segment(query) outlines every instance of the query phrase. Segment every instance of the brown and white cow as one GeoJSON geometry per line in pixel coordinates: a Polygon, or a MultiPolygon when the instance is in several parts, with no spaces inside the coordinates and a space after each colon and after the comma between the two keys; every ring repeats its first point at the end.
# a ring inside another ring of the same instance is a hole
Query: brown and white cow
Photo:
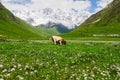
{"type": "Polygon", "coordinates": [[[66,42],[67,41],[62,38],[63,37],[58,36],[52,36],[52,40],[53,44],[57,44],[57,43],[61,45],[64,44],[65,46],[66,42]]]}

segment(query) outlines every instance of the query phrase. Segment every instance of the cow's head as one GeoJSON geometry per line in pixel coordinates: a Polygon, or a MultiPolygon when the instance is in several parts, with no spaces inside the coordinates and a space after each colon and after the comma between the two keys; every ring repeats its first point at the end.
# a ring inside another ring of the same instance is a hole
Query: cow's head
{"type": "Polygon", "coordinates": [[[66,40],[63,39],[62,42],[62,44],[66,45],[66,40]]]}

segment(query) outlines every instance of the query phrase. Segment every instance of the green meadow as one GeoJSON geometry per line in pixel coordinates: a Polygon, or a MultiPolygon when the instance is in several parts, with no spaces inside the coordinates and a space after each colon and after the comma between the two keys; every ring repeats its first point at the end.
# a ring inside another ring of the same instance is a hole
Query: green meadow
{"type": "Polygon", "coordinates": [[[21,41],[17,40],[19,41],[12,41],[0,42],[0,79],[3,80],[119,80],[120,78],[120,42],[118,41],[85,41],[73,40],[69,40],[67,41],[67,45],[53,45],[51,41],[38,40],[34,41],[21,41]]]}
{"type": "Polygon", "coordinates": [[[120,7],[120,0],[114,0],[113,2],[109,4],[106,8],[95,14],[94,14],[83,23],[75,29],[67,33],[62,34],[64,31],[67,32],[65,28],[53,27],[49,28],[42,26],[38,26],[34,27],[28,24],[24,21],[16,17],[0,3],[0,80],[120,80],[120,7]],[[61,45],[57,44],[57,45],[52,44],[52,41],[46,40],[53,35],[57,35],[62,36],[66,41],[67,39],[67,45],[61,45]]]}

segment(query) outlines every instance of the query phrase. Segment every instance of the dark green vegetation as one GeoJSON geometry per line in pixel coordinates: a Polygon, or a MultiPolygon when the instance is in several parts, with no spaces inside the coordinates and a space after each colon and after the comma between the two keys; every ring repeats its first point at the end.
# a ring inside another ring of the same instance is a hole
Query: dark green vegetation
{"type": "Polygon", "coordinates": [[[20,39],[41,39],[42,37],[40,33],[38,34],[36,34],[35,30],[31,29],[33,28],[25,22],[17,18],[9,11],[0,3],[0,35],[3,35],[7,37],[7,38],[20,39]]]}
{"type": "Polygon", "coordinates": [[[61,24],[57,24],[50,27],[47,27],[43,25],[37,26],[33,28],[37,31],[35,32],[41,32],[42,35],[46,36],[59,35],[63,33],[66,33],[72,31],[61,24]]]}
{"type": "Polygon", "coordinates": [[[50,28],[43,26],[38,26],[33,28],[37,31],[35,32],[41,32],[41,34],[46,36],[57,35],[62,34],[55,28],[57,27],[50,27],[50,28]]]}
{"type": "Polygon", "coordinates": [[[67,34],[66,34],[62,36],[69,37],[78,37],[76,38],[81,37],[94,37],[92,36],[97,35],[99,37],[114,37],[114,36],[110,36],[108,35],[115,34],[119,34],[119,36],[115,36],[116,37],[120,37],[120,0],[114,0],[113,2],[109,4],[106,8],[97,13],[93,15],[89,18],[81,25],[77,28],[71,32],[67,34]]]}
{"type": "Polygon", "coordinates": [[[0,45],[0,79],[11,80],[19,80],[17,79],[23,80],[21,79],[28,80],[75,80],[119,80],[120,78],[120,55],[119,57],[120,51],[120,42],[85,42],[73,41],[69,42],[69,40],[67,45],[53,45],[52,43],[44,41],[33,42],[27,41],[23,41],[25,42],[1,42],[0,45]]]}

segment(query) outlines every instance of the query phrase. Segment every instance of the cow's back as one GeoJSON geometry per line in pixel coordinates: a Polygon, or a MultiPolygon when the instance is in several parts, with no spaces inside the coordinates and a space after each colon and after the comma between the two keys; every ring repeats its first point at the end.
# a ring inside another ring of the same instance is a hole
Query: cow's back
{"type": "Polygon", "coordinates": [[[52,40],[53,39],[56,41],[61,40],[63,38],[59,36],[52,36],[52,40]]]}

